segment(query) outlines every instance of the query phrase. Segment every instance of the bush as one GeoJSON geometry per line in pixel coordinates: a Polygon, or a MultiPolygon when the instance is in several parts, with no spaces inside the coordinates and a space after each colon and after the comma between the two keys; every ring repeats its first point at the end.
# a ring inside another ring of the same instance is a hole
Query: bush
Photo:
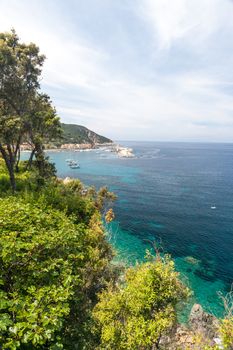
{"type": "Polygon", "coordinates": [[[10,190],[10,186],[9,177],[7,174],[1,173],[0,176],[0,192],[8,192],[10,190]]]}
{"type": "Polygon", "coordinates": [[[36,203],[30,203],[18,198],[11,197],[4,199],[0,199],[0,300],[0,348],[5,349],[57,349],[62,348],[64,343],[67,349],[74,349],[70,343],[71,337],[74,344],[79,344],[81,330],[90,314],[90,308],[95,301],[96,292],[101,290],[109,273],[108,269],[109,261],[112,257],[110,248],[105,240],[98,214],[93,215],[89,225],[75,224],[72,217],[68,218],[63,212],[46,206],[40,206],[36,203]],[[74,329],[78,330],[70,336],[74,329]]]}
{"type": "MultiPolygon", "coordinates": [[[[34,167],[33,169],[29,171],[25,171],[25,162],[20,162],[18,171],[15,175],[16,179],[16,188],[17,192],[28,191],[37,191],[41,187],[38,182],[38,173],[36,169],[34,167]]],[[[9,177],[4,161],[0,158],[0,194],[5,196],[11,194],[12,192],[9,177]]]]}
{"type": "Polygon", "coordinates": [[[160,259],[142,264],[128,270],[125,279],[125,283],[121,286],[114,287],[110,284],[108,290],[103,291],[100,295],[100,299],[94,310],[94,315],[100,335],[101,340],[98,349],[104,349],[119,350],[128,349],[134,350],[144,349],[142,350],[150,349],[158,343],[162,334],[172,326],[176,318],[175,307],[178,302],[186,298],[188,294],[188,290],[181,283],[178,279],[178,274],[174,270],[174,264],[167,256],[164,260],[160,259]]]}
{"type": "Polygon", "coordinates": [[[229,318],[227,318],[223,320],[222,321],[220,329],[220,333],[223,340],[223,343],[225,347],[225,349],[233,349],[233,317],[229,318]]]}

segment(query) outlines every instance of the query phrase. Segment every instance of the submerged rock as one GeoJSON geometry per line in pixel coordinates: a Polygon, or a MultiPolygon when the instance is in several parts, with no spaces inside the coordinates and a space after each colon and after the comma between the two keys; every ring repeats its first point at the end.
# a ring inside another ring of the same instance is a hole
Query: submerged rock
{"type": "Polygon", "coordinates": [[[198,265],[200,262],[201,261],[191,256],[186,256],[184,260],[188,263],[194,265],[198,265]]]}

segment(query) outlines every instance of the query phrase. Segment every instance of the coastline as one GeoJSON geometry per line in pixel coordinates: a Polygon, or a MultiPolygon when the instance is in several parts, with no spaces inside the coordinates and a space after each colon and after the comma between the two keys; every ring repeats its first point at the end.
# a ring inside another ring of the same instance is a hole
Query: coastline
{"type": "MultiPolygon", "coordinates": [[[[113,142],[109,143],[103,143],[89,144],[91,143],[75,144],[71,143],[67,144],[63,144],[57,147],[54,145],[50,146],[46,145],[44,151],[55,152],[68,151],[72,151],[79,152],[95,150],[100,149],[107,149],[111,152],[115,153],[121,158],[134,158],[135,156],[132,148],[124,147],[120,145],[113,142]]],[[[22,144],[21,148],[21,152],[31,152],[32,150],[31,146],[30,145],[25,143],[26,144],[22,144]]]]}

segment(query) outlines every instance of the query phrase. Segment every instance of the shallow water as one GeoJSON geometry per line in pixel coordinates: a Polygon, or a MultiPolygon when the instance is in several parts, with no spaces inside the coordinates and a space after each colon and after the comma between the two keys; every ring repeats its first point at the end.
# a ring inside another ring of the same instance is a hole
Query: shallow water
{"type": "Polygon", "coordinates": [[[192,302],[196,301],[202,304],[206,310],[220,316],[223,311],[217,292],[221,291],[225,293],[229,291],[233,278],[233,144],[157,143],[128,142],[124,144],[134,148],[136,159],[119,159],[115,154],[105,151],[75,152],[65,151],[48,153],[57,168],[58,176],[63,177],[77,177],[87,184],[99,187],[106,185],[119,196],[114,208],[116,220],[111,226],[111,240],[118,251],[120,258],[132,264],[137,260],[142,260],[149,245],[144,239],[154,240],[160,243],[164,251],[170,253],[175,260],[177,269],[181,272],[181,276],[194,291],[192,302]],[[80,169],[70,169],[64,160],[68,158],[78,160],[80,164],[80,169]],[[210,208],[216,205],[216,209],[210,208]]]}

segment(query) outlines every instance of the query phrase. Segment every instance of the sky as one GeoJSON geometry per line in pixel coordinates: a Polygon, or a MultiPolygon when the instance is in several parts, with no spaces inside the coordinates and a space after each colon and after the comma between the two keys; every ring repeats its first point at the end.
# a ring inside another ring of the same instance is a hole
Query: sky
{"type": "Polygon", "coordinates": [[[41,83],[43,91],[49,94],[62,121],[68,123],[80,124],[115,140],[187,141],[208,142],[233,142],[233,0],[227,0],[55,0],[0,0],[0,31],[8,31],[14,27],[22,42],[35,42],[46,56],[41,83]]]}

